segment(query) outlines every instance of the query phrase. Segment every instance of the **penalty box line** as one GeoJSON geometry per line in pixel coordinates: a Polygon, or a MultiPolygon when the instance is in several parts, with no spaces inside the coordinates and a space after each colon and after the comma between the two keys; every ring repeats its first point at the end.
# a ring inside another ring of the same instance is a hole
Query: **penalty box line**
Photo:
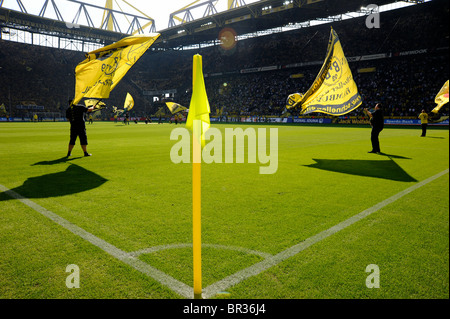
{"type": "Polygon", "coordinates": [[[287,259],[296,255],[302,251],[315,244],[348,227],[390,204],[431,182],[448,173],[449,169],[445,170],[410,187],[351,217],[336,225],[313,236],[308,238],[300,243],[293,246],[283,251],[249,267],[235,273],[205,288],[203,296],[205,298],[210,298],[223,291],[249,278],[257,275],[270,268],[279,264],[287,259]]]}
{"type": "Polygon", "coordinates": [[[0,184],[0,190],[11,197],[18,200],[27,206],[78,236],[96,246],[107,253],[144,274],[152,278],[161,284],[167,287],[173,291],[186,298],[193,298],[193,293],[192,288],[161,271],[138,259],[132,255],[97,237],[65,219],[17,193],[0,184]]]}

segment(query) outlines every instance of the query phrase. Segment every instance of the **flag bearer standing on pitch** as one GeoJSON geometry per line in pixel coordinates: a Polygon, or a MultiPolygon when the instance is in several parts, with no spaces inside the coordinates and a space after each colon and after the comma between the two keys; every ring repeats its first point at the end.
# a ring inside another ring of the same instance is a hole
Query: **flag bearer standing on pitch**
{"type": "Polygon", "coordinates": [[[425,111],[424,108],[421,113],[420,113],[418,117],[421,121],[422,132],[421,137],[425,137],[426,135],[427,128],[428,122],[428,115],[425,111]]]}
{"type": "Polygon", "coordinates": [[[378,103],[375,107],[375,111],[371,112],[366,109],[365,110],[367,114],[368,114],[370,118],[370,122],[372,127],[371,136],[372,150],[368,153],[381,153],[379,141],[379,135],[382,130],[383,130],[384,126],[384,118],[381,106],[382,105],[378,103]]]}
{"type": "Polygon", "coordinates": [[[74,148],[77,137],[79,137],[81,147],[84,153],[84,156],[92,156],[87,151],[87,138],[85,122],[85,113],[89,113],[95,111],[95,104],[89,108],[81,104],[72,104],[72,99],[69,103],[70,105],[66,112],[66,117],[70,123],[70,141],[69,141],[67,157],[71,156],[71,152],[74,148]]]}

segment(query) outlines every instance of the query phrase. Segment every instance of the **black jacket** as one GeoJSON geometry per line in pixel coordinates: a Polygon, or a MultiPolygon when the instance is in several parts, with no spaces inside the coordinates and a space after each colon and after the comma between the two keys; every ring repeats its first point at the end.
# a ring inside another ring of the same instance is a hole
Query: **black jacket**
{"type": "Polygon", "coordinates": [[[83,105],[79,104],[76,104],[66,110],[66,117],[70,122],[72,125],[79,126],[83,126],[85,123],[85,113],[87,113],[88,109],[88,108],[83,105]]]}
{"type": "Polygon", "coordinates": [[[384,118],[383,113],[381,109],[379,109],[372,113],[371,124],[373,128],[381,130],[384,128],[384,118]]]}

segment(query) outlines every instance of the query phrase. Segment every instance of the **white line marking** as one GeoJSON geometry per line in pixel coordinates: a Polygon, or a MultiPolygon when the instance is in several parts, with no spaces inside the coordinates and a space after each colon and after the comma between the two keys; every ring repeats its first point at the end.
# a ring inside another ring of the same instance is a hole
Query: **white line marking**
{"type": "MultiPolygon", "coordinates": [[[[247,268],[237,272],[203,289],[203,298],[207,299],[212,297],[228,288],[237,284],[270,268],[295,255],[316,243],[340,231],[375,212],[423,186],[448,173],[449,168],[439,173],[402,191],[350,218],[275,255],[268,254],[237,247],[231,247],[235,250],[260,255],[266,259],[247,268]]],[[[121,261],[152,278],[173,291],[186,298],[193,298],[193,288],[179,281],[159,270],[135,258],[136,255],[142,254],[175,247],[183,248],[192,246],[192,244],[164,245],[146,249],[131,253],[125,252],[79,227],[74,224],[0,184],[0,191],[1,191],[18,200],[66,229],[91,243],[121,261]]],[[[204,245],[216,248],[230,249],[228,246],[216,245],[204,245]]]]}
{"type": "Polygon", "coordinates": [[[76,235],[84,239],[121,261],[152,278],[173,291],[186,298],[193,298],[193,289],[187,285],[179,281],[159,270],[151,266],[146,263],[135,258],[129,254],[88,232],[76,225],[37,204],[0,184],[0,190],[13,198],[18,200],[71,232],[76,235]]]}
{"type": "MultiPolygon", "coordinates": [[[[231,250],[241,252],[248,254],[257,255],[263,258],[268,258],[274,255],[267,253],[236,246],[231,246],[212,244],[206,244],[202,243],[202,248],[210,248],[227,250],[231,250]]],[[[159,251],[168,249],[191,248],[193,247],[192,243],[182,243],[180,244],[174,244],[155,246],[148,248],[128,253],[135,257],[137,257],[142,254],[146,254],[153,253],[159,251]]]]}
{"type": "Polygon", "coordinates": [[[316,243],[342,230],[390,204],[404,196],[448,173],[449,169],[445,170],[394,195],[389,198],[338,224],[307,239],[302,242],[287,249],[277,254],[225,278],[207,287],[203,291],[203,297],[207,299],[212,297],[220,292],[225,290],[233,286],[250,277],[257,275],[266,270],[297,254],[316,243]]]}

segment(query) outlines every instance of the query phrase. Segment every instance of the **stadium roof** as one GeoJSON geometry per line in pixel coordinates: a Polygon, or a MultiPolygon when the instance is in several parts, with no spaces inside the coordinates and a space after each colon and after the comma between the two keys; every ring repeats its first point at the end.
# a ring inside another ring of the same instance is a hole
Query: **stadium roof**
{"type": "Polygon", "coordinates": [[[362,7],[371,4],[376,4],[379,6],[394,2],[391,0],[349,0],[344,1],[332,0],[263,0],[244,6],[232,9],[188,22],[160,31],[161,35],[154,47],[175,48],[198,43],[217,40],[221,30],[226,27],[231,27],[238,35],[270,29],[283,26],[290,23],[295,24],[317,19],[327,19],[331,16],[335,16],[351,12],[360,11],[362,7]]]}
{"type": "Polygon", "coordinates": [[[94,42],[98,40],[105,43],[113,42],[117,41],[125,35],[123,34],[106,30],[80,25],[69,25],[65,22],[29,14],[22,12],[0,7],[0,27],[6,27],[30,32],[76,39],[76,38],[94,42]]]}
{"type": "MultiPolygon", "coordinates": [[[[266,0],[262,0],[247,5],[241,6],[218,13],[207,15],[201,18],[173,26],[160,31],[161,35],[152,48],[156,50],[177,49],[191,45],[217,41],[220,31],[229,26],[239,35],[251,33],[303,22],[320,19],[325,20],[351,12],[359,12],[361,8],[370,4],[382,5],[391,3],[395,0],[266,0]]],[[[49,35],[90,42],[95,42],[102,45],[117,41],[129,34],[96,28],[89,26],[78,25],[73,28],[68,27],[66,22],[29,14],[0,7],[0,27],[5,27],[28,31],[29,32],[49,35]]],[[[411,0],[407,2],[423,2],[419,0],[411,0]]],[[[146,18],[130,15],[135,18],[146,18]]],[[[78,3],[79,1],[69,0],[78,3]]]]}

